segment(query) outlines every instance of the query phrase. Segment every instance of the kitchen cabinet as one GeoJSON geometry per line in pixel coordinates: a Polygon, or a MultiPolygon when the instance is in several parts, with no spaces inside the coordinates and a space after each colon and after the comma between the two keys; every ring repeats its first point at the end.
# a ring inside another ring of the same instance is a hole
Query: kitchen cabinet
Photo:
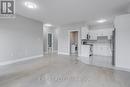
{"type": "Polygon", "coordinates": [[[90,52],[90,45],[81,45],[81,55],[80,56],[89,58],[90,52]]]}
{"type": "Polygon", "coordinates": [[[90,30],[89,32],[90,36],[90,40],[97,40],[97,37],[100,36],[108,36],[108,40],[109,39],[111,38],[113,29],[99,29],[97,30],[90,30]]]}
{"type": "MultiPolygon", "coordinates": [[[[98,41],[94,43],[93,48],[93,54],[96,55],[108,56],[112,56],[112,52],[110,47],[110,43],[105,43],[101,42],[103,43],[98,43],[98,41]]],[[[108,38],[108,40],[112,39],[111,38],[113,29],[99,29],[97,30],[90,30],[89,33],[91,38],[89,39],[92,40],[97,40],[97,37],[100,36],[107,36],[108,38]]],[[[108,42],[109,42],[109,41],[108,41],[108,42]]]]}
{"type": "Polygon", "coordinates": [[[97,40],[97,33],[92,31],[89,32],[90,38],[90,40],[97,40]]]}
{"type": "Polygon", "coordinates": [[[88,32],[89,34],[89,30],[87,26],[86,27],[82,27],[81,30],[81,39],[86,39],[87,37],[88,32]]]}

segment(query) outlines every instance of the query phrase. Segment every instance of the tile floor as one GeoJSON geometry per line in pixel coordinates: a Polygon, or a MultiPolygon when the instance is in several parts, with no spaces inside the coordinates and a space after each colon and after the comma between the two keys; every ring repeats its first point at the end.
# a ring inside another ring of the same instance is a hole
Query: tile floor
{"type": "Polygon", "coordinates": [[[74,56],[68,56],[52,54],[53,55],[47,55],[42,58],[34,59],[29,61],[23,62],[18,63],[1,67],[0,68],[0,87],[130,87],[130,72],[121,71],[108,68],[99,67],[92,65],[90,65],[83,63],[80,61],[74,56]]]}

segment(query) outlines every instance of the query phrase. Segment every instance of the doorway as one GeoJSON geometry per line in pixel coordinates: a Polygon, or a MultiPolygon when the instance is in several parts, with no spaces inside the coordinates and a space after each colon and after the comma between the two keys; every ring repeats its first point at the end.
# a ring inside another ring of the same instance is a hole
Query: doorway
{"type": "Polygon", "coordinates": [[[52,33],[48,33],[47,45],[47,49],[48,53],[53,53],[53,34],[52,33]]]}
{"type": "Polygon", "coordinates": [[[70,55],[78,55],[78,48],[79,50],[78,45],[78,31],[71,31],[70,34],[70,55]]]}

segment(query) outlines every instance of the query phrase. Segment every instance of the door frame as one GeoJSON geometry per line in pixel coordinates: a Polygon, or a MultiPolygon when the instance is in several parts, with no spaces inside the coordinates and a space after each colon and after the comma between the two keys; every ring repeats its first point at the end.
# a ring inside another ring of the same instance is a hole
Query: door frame
{"type": "Polygon", "coordinates": [[[115,58],[116,51],[115,53],[116,49],[116,28],[114,26],[114,30],[112,32],[112,65],[115,66],[115,60],[116,56],[115,58]]]}
{"type": "Polygon", "coordinates": [[[80,30],[69,30],[68,33],[68,54],[71,55],[71,51],[70,48],[71,50],[70,46],[71,48],[70,43],[70,33],[76,31],[78,32],[78,56],[80,56],[81,45],[80,40],[80,30]]]}
{"type": "Polygon", "coordinates": [[[48,48],[48,34],[52,34],[52,54],[53,52],[53,40],[54,38],[53,33],[49,32],[47,34],[47,53],[49,53],[48,48]]]}

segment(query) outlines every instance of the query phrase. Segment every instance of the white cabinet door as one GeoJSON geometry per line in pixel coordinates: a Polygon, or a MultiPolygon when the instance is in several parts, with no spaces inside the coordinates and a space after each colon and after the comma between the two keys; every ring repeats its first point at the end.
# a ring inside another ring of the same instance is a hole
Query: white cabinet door
{"type": "Polygon", "coordinates": [[[81,39],[86,39],[87,37],[87,35],[89,31],[87,27],[82,27],[81,30],[81,39]]]}
{"type": "Polygon", "coordinates": [[[90,33],[89,31],[90,39],[91,40],[97,40],[97,33],[93,31],[91,31],[90,33]]]}

